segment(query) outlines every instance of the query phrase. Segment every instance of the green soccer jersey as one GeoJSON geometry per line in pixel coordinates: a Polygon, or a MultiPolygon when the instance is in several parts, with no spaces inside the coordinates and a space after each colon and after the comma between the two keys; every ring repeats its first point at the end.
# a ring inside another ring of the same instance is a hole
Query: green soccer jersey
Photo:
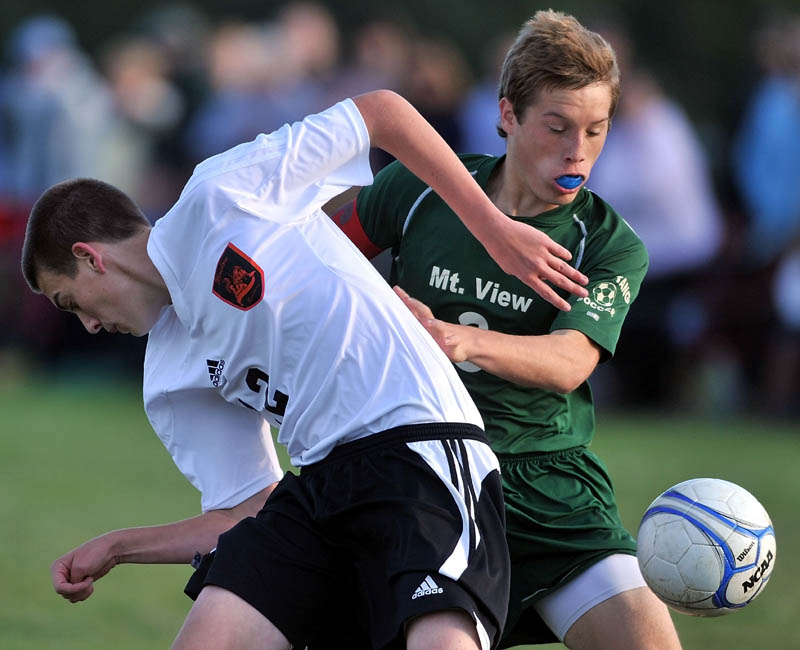
{"type": "MultiPolygon", "coordinates": [[[[572,252],[572,264],[589,278],[588,298],[569,297],[572,310],[564,313],[549,304],[518,279],[503,272],[438,195],[399,163],[393,163],[377,174],[374,184],[361,190],[356,203],[357,216],[368,239],[380,249],[393,248],[392,282],[404,288],[410,295],[428,304],[436,317],[444,321],[480,327],[514,335],[543,335],[559,329],[578,329],[601,347],[604,360],[613,355],[624,318],[637,294],[648,265],[646,248],[630,227],[607,203],[583,187],[573,202],[530,218],[517,219],[541,230],[572,252]]],[[[588,444],[594,435],[595,425],[591,390],[587,382],[569,394],[517,385],[466,362],[456,364],[460,375],[482,415],[493,449],[500,454],[551,452],[588,444]]],[[[481,187],[485,188],[491,173],[501,159],[483,155],[460,156],[481,187]]]]}

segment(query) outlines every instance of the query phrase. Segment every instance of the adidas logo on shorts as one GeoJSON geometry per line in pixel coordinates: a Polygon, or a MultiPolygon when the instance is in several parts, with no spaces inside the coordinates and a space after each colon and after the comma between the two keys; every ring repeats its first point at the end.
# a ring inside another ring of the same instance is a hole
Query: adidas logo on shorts
{"type": "Polygon", "coordinates": [[[224,379],[223,372],[225,365],[225,360],[223,359],[217,360],[207,359],[207,366],[211,383],[214,387],[218,387],[222,382],[223,386],[225,382],[224,379]]]}
{"type": "Polygon", "coordinates": [[[412,596],[412,600],[420,597],[443,593],[443,589],[439,587],[429,575],[428,575],[416,590],[412,596]]]}

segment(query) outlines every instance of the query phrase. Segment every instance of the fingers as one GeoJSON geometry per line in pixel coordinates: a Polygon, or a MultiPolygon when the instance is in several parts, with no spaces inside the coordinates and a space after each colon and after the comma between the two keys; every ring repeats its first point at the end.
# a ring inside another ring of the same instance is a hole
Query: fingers
{"type": "Polygon", "coordinates": [[[569,303],[558,295],[550,285],[566,291],[581,298],[587,296],[588,292],[583,285],[588,284],[588,277],[561,260],[553,259],[551,267],[545,264],[538,264],[536,270],[530,272],[527,279],[520,278],[542,298],[562,311],[570,311],[569,303]]]}
{"type": "Polygon", "coordinates": [[[543,280],[550,282],[551,284],[572,294],[579,297],[584,297],[588,295],[588,291],[581,285],[588,283],[588,278],[565,264],[565,269],[570,269],[570,273],[557,269],[551,269],[546,273],[541,276],[543,280]]]}
{"type": "MultiPolygon", "coordinates": [[[[563,261],[558,260],[551,263],[550,267],[557,275],[551,281],[555,282],[555,278],[565,278],[571,282],[570,284],[574,283],[578,285],[585,285],[589,283],[589,278],[576,269],[563,261]]],[[[583,295],[587,294],[586,290],[579,287],[575,287],[583,291],[583,295]]],[[[568,288],[560,284],[557,285],[562,288],[568,288]]],[[[580,295],[575,291],[569,291],[578,295],[580,295]]]]}
{"type": "Polygon", "coordinates": [[[559,296],[550,286],[540,279],[538,279],[530,285],[539,296],[560,310],[565,311],[571,311],[571,307],[568,302],[559,296]]]}
{"type": "Polygon", "coordinates": [[[424,324],[423,320],[433,318],[433,314],[429,307],[417,299],[410,297],[400,286],[394,286],[393,288],[395,292],[401,299],[406,306],[419,321],[424,324]]]}
{"type": "Polygon", "coordinates": [[[410,299],[410,297],[404,289],[397,285],[394,285],[393,288],[394,292],[405,302],[410,299]]]}
{"type": "Polygon", "coordinates": [[[570,251],[559,244],[551,240],[549,240],[547,248],[550,253],[564,260],[569,261],[572,259],[572,255],[570,251]]]}
{"type": "Polygon", "coordinates": [[[54,578],[54,585],[55,591],[65,599],[73,603],[79,602],[85,600],[93,593],[94,589],[93,582],[95,581],[91,578],[87,578],[80,582],[76,583],[71,583],[67,580],[57,580],[54,578]]]}
{"type": "Polygon", "coordinates": [[[73,566],[74,558],[72,553],[55,560],[51,567],[51,577],[55,591],[64,598],[73,603],[82,601],[89,597],[94,591],[94,578],[83,574],[78,582],[74,582],[73,571],[73,566]]]}

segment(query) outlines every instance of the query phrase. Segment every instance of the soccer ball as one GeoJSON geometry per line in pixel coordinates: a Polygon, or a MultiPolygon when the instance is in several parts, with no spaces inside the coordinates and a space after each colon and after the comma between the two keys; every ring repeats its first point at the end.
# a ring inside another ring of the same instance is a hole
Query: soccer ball
{"type": "Polygon", "coordinates": [[[697,616],[719,616],[745,606],[762,592],[774,568],[776,556],[775,534],[767,512],[754,496],[736,484],[721,479],[699,478],[679,483],[658,496],[646,510],[639,528],[637,546],[638,563],[647,584],[659,598],[676,611],[697,616]]]}
{"type": "Polygon", "coordinates": [[[613,305],[616,295],[616,288],[612,282],[602,282],[593,288],[593,299],[600,305],[606,307],[613,305]]]}

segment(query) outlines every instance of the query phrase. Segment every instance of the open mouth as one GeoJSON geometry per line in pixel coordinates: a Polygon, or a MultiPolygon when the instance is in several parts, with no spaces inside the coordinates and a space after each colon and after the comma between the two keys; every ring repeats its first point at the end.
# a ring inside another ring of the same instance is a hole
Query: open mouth
{"type": "Polygon", "coordinates": [[[568,190],[572,190],[576,188],[583,182],[584,178],[582,175],[565,174],[556,178],[555,180],[558,185],[564,189],[568,190]]]}

